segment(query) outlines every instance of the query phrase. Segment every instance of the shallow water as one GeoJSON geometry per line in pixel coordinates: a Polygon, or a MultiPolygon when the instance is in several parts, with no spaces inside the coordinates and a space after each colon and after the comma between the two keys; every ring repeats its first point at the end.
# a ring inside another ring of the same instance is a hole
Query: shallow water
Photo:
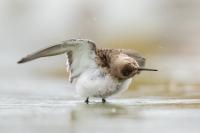
{"type": "Polygon", "coordinates": [[[82,100],[69,100],[57,98],[21,98],[5,97],[1,97],[0,108],[0,126],[1,132],[5,133],[20,132],[27,132],[31,133],[35,132],[40,133],[46,132],[51,133],[57,132],[64,133],[68,132],[71,133],[85,133],[92,132],[99,133],[103,132],[108,133],[112,132],[119,133],[123,132],[132,133],[132,132],[143,133],[149,132],[150,133],[156,132],[171,133],[198,133],[200,129],[199,125],[200,119],[200,99],[128,99],[109,99],[107,104],[101,104],[99,100],[94,100],[88,105],[84,104],[82,100]]]}

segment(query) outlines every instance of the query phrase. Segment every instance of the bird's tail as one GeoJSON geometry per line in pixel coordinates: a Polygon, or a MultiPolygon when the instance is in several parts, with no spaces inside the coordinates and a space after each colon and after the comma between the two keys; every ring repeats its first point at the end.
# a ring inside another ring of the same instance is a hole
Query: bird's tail
{"type": "Polygon", "coordinates": [[[23,58],[17,62],[19,64],[31,61],[32,60],[42,57],[53,56],[63,54],[67,52],[67,50],[65,46],[64,48],[64,44],[60,44],[56,45],[46,48],[34,53],[27,56],[23,58]]]}

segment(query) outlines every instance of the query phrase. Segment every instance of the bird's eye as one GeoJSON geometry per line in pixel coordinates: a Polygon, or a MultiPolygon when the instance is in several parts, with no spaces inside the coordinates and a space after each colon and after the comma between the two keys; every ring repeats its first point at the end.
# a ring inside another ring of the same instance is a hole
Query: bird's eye
{"type": "Polygon", "coordinates": [[[130,65],[129,64],[125,66],[121,71],[122,75],[126,77],[131,75],[133,72],[134,68],[130,65]]]}

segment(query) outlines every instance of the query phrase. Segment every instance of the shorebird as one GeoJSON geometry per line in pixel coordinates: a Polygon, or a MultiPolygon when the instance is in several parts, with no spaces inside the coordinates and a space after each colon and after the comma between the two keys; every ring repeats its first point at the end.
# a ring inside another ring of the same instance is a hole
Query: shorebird
{"type": "Polygon", "coordinates": [[[103,103],[105,103],[107,98],[111,96],[124,91],[127,90],[134,76],[138,74],[142,71],[157,71],[156,69],[152,69],[144,68],[145,62],[145,58],[135,51],[123,49],[105,49],[97,48],[96,44],[92,41],[85,39],[70,39],[60,44],[54,45],[44,49],[40,50],[21,59],[18,64],[24,63],[38,58],[58,55],[63,54],[67,55],[67,67],[70,73],[69,80],[71,83],[75,85],[77,93],[81,96],[86,98],[85,102],[88,104],[90,97],[94,97],[101,98],[103,103]]]}

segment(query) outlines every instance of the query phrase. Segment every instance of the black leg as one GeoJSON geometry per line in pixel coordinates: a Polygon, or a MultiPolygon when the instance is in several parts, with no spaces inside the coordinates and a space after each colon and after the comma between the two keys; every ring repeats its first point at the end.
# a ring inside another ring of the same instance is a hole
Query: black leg
{"type": "Polygon", "coordinates": [[[106,99],[102,98],[102,103],[106,103],[106,99]]]}
{"type": "Polygon", "coordinates": [[[86,104],[89,104],[89,97],[87,97],[87,99],[85,101],[86,104]]]}

